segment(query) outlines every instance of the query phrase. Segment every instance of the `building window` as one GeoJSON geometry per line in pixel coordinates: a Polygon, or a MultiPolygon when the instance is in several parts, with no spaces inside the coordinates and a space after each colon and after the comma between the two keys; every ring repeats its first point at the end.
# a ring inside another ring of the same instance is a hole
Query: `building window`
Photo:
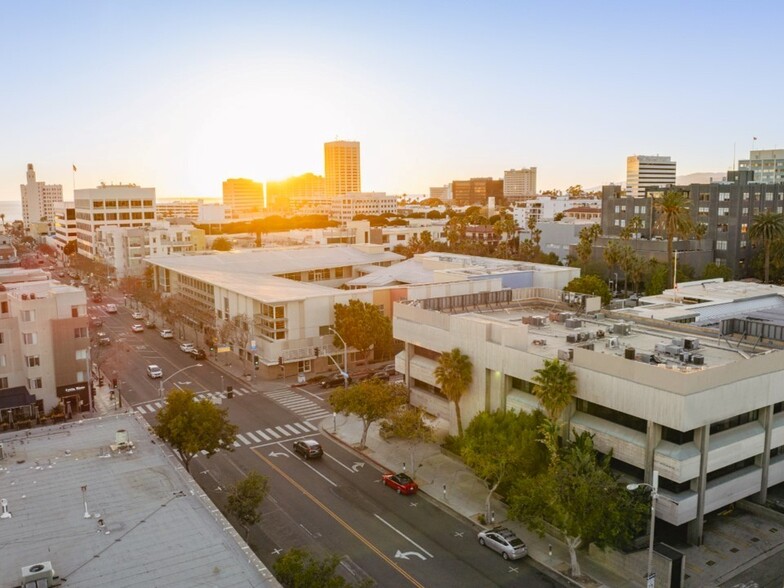
{"type": "Polygon", "coordinates": [[[8,378],[6,377],[0,377],[0,389],[4,389],[8,388],[8,378]]]}
{"type": "Polygon", "coordinates": [[[724,202],[730,200],[730,193],[722,192],[723,193],[719,193],[719,200],[720,202],[724,202]]]}
{"type": "Polygon", "coordinates": [[[25,362],[28,368],[29,367],[36,367],[40,366],[40,356],[36,355],[32,355],[34,356],[26,356],[25,358],[25,362]]]}
{"type": "Polygon", "coordinates": [[[80,350],[76,350],[75,357],[75,359],[79,360],[83,360],[87,359],[87,350],[85,349],[78,349],[80,350]]]}
{"type": "Polygon", "coordinates": [[[38,377],[39,378],[28,378],[27,382],[27,386],[28,390],[35,390],[43,388],[42,382],[42,378],[38,377]]]}
{"type": "Polygon", "coordinates": [[[311,372],[311,360],[304,360],[298,362],[298,372],[303,373],[307,373],[311,372]]]}
{"type": "Polygon", "coordinates": [[[3,355],[0,355],[0,367],[6,367],[7,363],[6,355],[5,354],[1,354],[3,355]]]}
{"type": "Polygon", "coordinates": [[[7,301],[2,301],[0,304],[0,310],[3,314],[7,314],[9,311],[9,306],[7,301]]]}
{"type": "Polygon", "coordinates": [[[726,251],[727,249],[727,241],[723,240],[717,240],[716,243],[716,248],[717,250],[726,251]]]}
{"type": "Polygon", "coordinates": [[[35,321],[35,310],[23,310],[21,313],[21,318],[22,322],[28,322],[35,321]]]}
{"type": "Polygon", "coordinates": [[[77,306],[72,306],[71,308],[72,318],[76,318],[79,317],[79,307],[77,306]]]}
{"type": "Polygon", "coordinates": [[[87,328],[85,327],[81,327],[79,328],[75,328],[74,331],[74,338],[85,338],[88,336],[87,333],[87,328]]]}
{"type": "Polygon", "coordinates": [[[32,345],[37,343],[37,333],[23,333],[23,343],[27,345],[32,345]]]}

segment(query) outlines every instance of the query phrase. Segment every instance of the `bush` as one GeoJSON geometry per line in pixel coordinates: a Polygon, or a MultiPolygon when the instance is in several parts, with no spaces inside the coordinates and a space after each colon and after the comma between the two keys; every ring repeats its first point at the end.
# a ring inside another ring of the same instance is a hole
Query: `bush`
{"type": "Polygon", "coordinates": [[[460,437],[449,435],[447,435],[442,443],[442,447],[460,457],[462,450],[462,440],[460,437]]]}

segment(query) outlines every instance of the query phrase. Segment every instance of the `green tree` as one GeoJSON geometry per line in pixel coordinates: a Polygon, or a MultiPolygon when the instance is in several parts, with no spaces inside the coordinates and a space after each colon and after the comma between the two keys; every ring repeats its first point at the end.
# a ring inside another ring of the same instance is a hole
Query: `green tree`
{"type": "Polygon", "coordinates": [[[499,410],[491,413],[484,411],[476,415],[466,429],[461,446],[461,456],[466,464],[483,480],[488,489],[485,504],[485,518],[490,521],[491,513],[491,496],[513,476],[530,476],[540,474],[546,463],[546,453],[539,437],[539,431],[543,421],[543,414],[539,411],[532,413],[499,410]]]}
{"type": "Polygon", "coordinates": [[[432,442],[434,438],[433,427],[424,420],[425,413],[420,408],[407,405],[402,405],[390,414],[387,419],[381,423],[381,432],[383,437],[395,437],[408,442],[409,454],[412,476],[416,473],[417,466],[414,451],[419,444],[432,442]]]}
{"type": "Polygon", "coordinates": [[[682,192],[675,190],[668,190],[659,198],[655,200],[654,207],[657,214],[657,226],[665,234],[667,242],[668,280],[668,286],[673,284],[673,242],[675,237],[689,237],[693,231],[693,224],[689,212],[689,204],[688,197],[682,192]]]}
{"type": "Polygon", "coordinates": [[[574,278],[564,287],[564,291],[599,296],[602,298],[602,304],[605,305],[609,303],[611,299],[611,294],[607,283],[599,277],[595,275],[587,275],[574,278]]]}
{"type": "Polygon", "coordinates": [[[401,384],[392,384],[373,378],[355,384],[346,388],[339,388],[332,392],[329,401],[334,411],[344,414],[354,414],[362,420],[363,430],[359,445],[360,450],[365,448],[368,430],[373,423],[388,417],[400,406],[406,402],[407,389],[401,384]]]}
{"type": "MultiPolygon", "coordinates": [[[[610,276],[612,276],[616,268],[621,262],[623,255],[622,245],[616,240],[611,240],[607,242],[603,252],[603,257],[609,268],[610,276]]],[[[617,292],[619,289],[617,284],[613,282],[613,293],[617,292]]]]}
{"type": "MultiPolygon", "coordinates": [[[[334,307],[335,325],[335,331],[340,334],[347,345],[356,349],[365,357],[371,348],[377,348],[379,355],[390,352],[392,347],[392,327],[390,319],[383,314],[379,307],[373,304],[353,299],[346,304],[336,303],[334,307]]],[[[339,348],[343,348],[343,343],[337,335],[333,339],[333,344],[339,348]]]]}
{"type": "Polygon", "coordinates": [[[649,296],[661,294],[668,285],[667,280],[668,265],[654,260],[654,259],[649,260],[646,272],[646,281],[645,294],[649,296]]]}
{"type": "Polygon", "coordinates": [[[169,392],[165,405],[158,413],[158,423],[154,428],[155,433],[163,440],[171,445],[188,471],[192,458],[204,449],[210,458],[219,449],[233,452],[233,444],[239,428],[228,420],[228,410],[220,408],[207,399],[197,401],[192,391],[176,389],[169,392]]]}
{"type": "Polygon", "coordinates": [[[460,409],[460,401],[462,397],[469,388],[473,380],[473,366],[469,357],[462,353],[459,348],[454,348],[449,352],[442,353],[434,373],[436,381],[442,392],[448,400],[454,403],[459,437],[463,437],[463,427],[460,409]]]}
{"type": "Polygon", "coordinates": [[[337,570],[341,560],[339,556],[333,554],[321,559],[316,558],[305,550],[298,548],[291,548],[277,559],[271,566],[276,579],[286,588],[350,588],[354,586],[358,588],[368,588],[372,585],[372,581],[368,579],[355,584],[349,582],[338,574],[337,570]]]}
{"type": "Polygon", "coordinates": [[[231,251],[233,248],[233,243],[227,238],[222,236],[216,238],[213,242],[212,246],[212,250],[219,251],[231,251]]]}
{"type": "Polygon", "coordinates": [[[764,283],[769,283],[770,267],[770,257],[771,245],[775,240],[784,238],[784,214],[767,211],[756,214],[749,229],[749,237],[756,243],[762,243],[764,252],[764,283]]]}
{"type": "Polygon", "coordinates": [[[509,517],[524,523],[533,531],[543,536],[548,524],[557,527],[562,533],[570,553],[571,573],[576,579],[581,576],[576,550],[584,543],[593,543],[602,548],[627,544],[643,523],[647,509],[645,505],[616,480],[610,469],[610,456],[597,460],[591,434],[583,433],[565,448],[563,458],[558,461],[557,466],[533,477],[521,476],[510,497],[509,517]]]}
{"type": "Polygon", "coordinates": [[[577,244],[575,247],[575,251],[581,267],[585,267],[590,259],[592,252],[594,243],[602,233],[601,225],[597,224],[592,224],[581,229],[579,233],[579,239],[577,244]]]}
{"type": "Polygon", "coordinates": [[[66,244],[63,249],[63,254],[68,257],[72,256],[77,253],[78,247],[76,239],[72,239],[74,240],[69,240],[66,244]]]}
{"type": "Polygon", "coordinates": [[[552,466],[557,459],[558,431],[558,423],[563,412],[571,403],[576,390],[576,376],[566,363],[556,359],[549,359],[544,361],[543,367],[535,370],[533,394],[537,397],[544,410],[548,423],[541,429],[545,437],[544,442],[548,449],[552,466]]]}
{"type": "Polygon", "coordinates": [[[245,529],[245,538],[248,539],[251,527],[261,521],[262,515],[260,508],[268,492],[268,478],[256,472],[251,472],[245,478],[229,489],[227,500],[227,511],[238,519],[245,529]]]}
{"type": "Polygon", "coordinates": [[[710,263],[705,266],[702,279],[708,280],[706,279],[722,278],[726,281],[732,281],[732,269],[725,265],[718,265],[715,263],[710,263]]]}
{"type": "Polygon", "coordinates": [[[578,185],[571,186],[566,189],[566,191],[570,198],[577,198],[581,197],[584,193],[582,186],[578,184],[578,185]]]}

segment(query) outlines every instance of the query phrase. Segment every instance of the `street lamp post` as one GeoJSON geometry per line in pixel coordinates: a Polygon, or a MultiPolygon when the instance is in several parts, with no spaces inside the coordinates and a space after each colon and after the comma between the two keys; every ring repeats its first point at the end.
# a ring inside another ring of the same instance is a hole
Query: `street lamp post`
{"type": "Polygon", "coordinates": [[[202,367],[202,364],[198,363],[191,365],[187,366],[176,371],[165,379],[161,378],[159,382],[159,398],[163,399],[164,395],[164,390],[163,386],[165,382],[166,382],[181,372],[196,367],[202,367]]]}
{"type": "Polygon", "coordinates": [[[658,496],[658,471],[653,470],[651,484],[643,483],[633,483],[627,485],[627,490],[634,491],[641,487],[647,487],[651,489],[651,511],[650,530],[647,571],[647,588],[654,588],[655,584],[655,576],[652,569],[653,563],[654,534],[655,522],[655,513],[656,503],[658,496]]]}
{"type": "Polygon", "coordinates": [[[343,369],[342,373],[344,380],[344,387],[348,389],[348,381],[349,375],[348,371],[347,354],[347,346],[345,341],[339,333],[333,328],[329,326],[329,330],[335,334],[339,338],[343,345],[343,369]]]}

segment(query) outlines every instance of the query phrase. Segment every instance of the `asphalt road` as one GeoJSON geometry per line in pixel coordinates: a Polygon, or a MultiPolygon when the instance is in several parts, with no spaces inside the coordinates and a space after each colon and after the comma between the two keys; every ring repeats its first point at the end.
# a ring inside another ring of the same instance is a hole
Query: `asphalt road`
{"type": "Polygon", "coordinates": [[[146,377],[146,366],[154,362],[164,370],[164,391],[178,386],[214,398],[223,385],[232,385],[237,394],[233,399],[219,400],[239,429],[235,450],[210,457],[198,455],[191,464],[191,474],[219,507],[224,507],[226,490],[252,470],[269,477],[270,492],[263,505],[263,520],[250,531],[249,542],[265,564],[271,566],[278,555],[292,547],[303,547],[319,555],[339,554],[342,574],[349,579],[371,578],[378,586],[555,586],[554,582],[544,576],[526,560],[506,562],[499,555],[478,545],[474,526],[437,506],[424,495],[402,496],[381,484],[381,472],[363,457],[321,433],[319,426],[326,417],[331,422],[331,410],[324,400],[327,392],[283,387],[280,382],[256,382],[256,392],[245,382],[226,375],[209,362],[198,362],[179,350],[178,341],[161,339],[157,329],[133,334],[130,311],[120,306],[118,314],[108,316],[102,308],[112,299],[104,299],[101,305],[90,305],[89,314],[104,319],[102,329],[114,340],[104,364],[106,373],[116,370],[124,400],[137,408],[152,424],[161,405],[159,381],[146,377]],[[316,438],[326,452],[322,459],[305,461],[292,452],[292,442],[299,438],[316,438]]]}

